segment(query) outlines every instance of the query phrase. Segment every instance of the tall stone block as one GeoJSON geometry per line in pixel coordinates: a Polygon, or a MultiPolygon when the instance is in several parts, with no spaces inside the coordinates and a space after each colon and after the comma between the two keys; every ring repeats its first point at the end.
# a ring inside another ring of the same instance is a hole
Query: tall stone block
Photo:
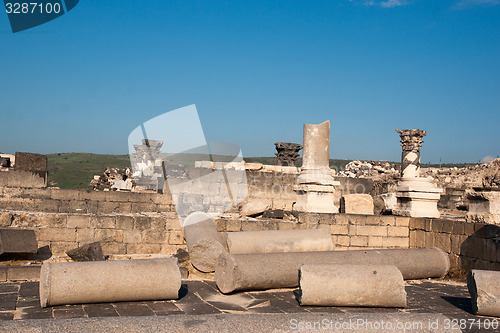
{"type": "Polygon", "coordinates": [[[467,215],[466,219],[471,222],[478,222],[483,223],[500,224],[500,190],[479,188],[475,188],[475,192],[467,194],[467,197],[469,201],[469,211],[467,215]]]}

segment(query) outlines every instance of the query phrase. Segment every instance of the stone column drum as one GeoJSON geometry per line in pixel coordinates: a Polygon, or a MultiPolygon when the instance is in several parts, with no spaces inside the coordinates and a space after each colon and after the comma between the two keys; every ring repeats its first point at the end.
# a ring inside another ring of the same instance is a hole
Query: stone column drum
{"type": "Polygon", "coordinates": [[[301,305],[321,306],[346,306],[381,307],[406,307],[406,299],[405,284],[401,273],[395,265],[354,265],[346,264],[344,265],[305,265],[300,268],[300,299],[299,301],[301,305]]]}
{"type": "Polygon", "coordinates": [[[432,179],[419,177],[420,169],[420,149],[423,141],[422,138],[426,135],[426,131],[415,129],[407,129],[405,130],[395,130],[400,134],[402,147],[401,178],[398,184],[396,195],[397,199],[397,208],[392,212],[396,215],[415,217],[420,217],[439,218],[440,216],[437,206],[440,196],[443,190],[437,187],[432,181],[432,179]]]}
{"type": "Polygon", "coordinates": [[[281,230],[259,231],[235,232],[227,232],[222,234],[222,238],[230,254],[266,253],[287,252],[331,251],[334,247],[330,231],[323,229],[311,229],[307,230],[281,230]]]}
{"type": "Polygon", "coordinates": [[[215,275],[217,285],[221,292],[228,293],[239,290],[262,290],[274,288],[286,288],[297,287],[299,283],[298,273],[301,266],[308,264],[351,264],[364,265],[368,264],[377,265],[395,265],[401,272],[404,279],[418,279],[434,277],[443,277],[448,272],[450,265],[448,255],[442,250],[438,248],[429,248],[425,249],[397,249],[309,252],[283,253],[249,254],[235,254],[223,253],[217,260],[215,275]]]}
{"type": "Polygon", "coordinates": [[[181,286],[181,276],[176,257],[175,258],[151,259],[129,260],[53,263],[46,262],[41,266],[40,285],[40,302],[42,307],[57,305],[91,303],[178,299],[178,293],[181,286]]]}
{"type": "Polygon", "coordinates": [[[334,186],[338,186],[341,184],[334,180],[329,164],[330,130],[330,122],[329,120],[317,125],[313,124],[305,124],[303,136],[303,162],[299,176],[297,181],[298,185],[293,188],[297,194],[297,201],[292,208],[297,211],[328,213],[338,213],[338,209],[334,203],[334,186]]]}
{"type": "Polygon", "coordinates": [[[473,312],[480,315],[500,317],[500,271],[471,270],[467,276],[467,284],[470,295],[471,296],[473,312]]]}
{"type": "Polygon", "coordinates": [[[217,231],[215,221],[209,214],[202,212],[194,212],[187,216],[183,223],[183,231],[188,249],[190,259],[193,266],[197,269],[203,272],[214,272],[216,260],[221,253],[225,252],[225,248],[217,231]]]}

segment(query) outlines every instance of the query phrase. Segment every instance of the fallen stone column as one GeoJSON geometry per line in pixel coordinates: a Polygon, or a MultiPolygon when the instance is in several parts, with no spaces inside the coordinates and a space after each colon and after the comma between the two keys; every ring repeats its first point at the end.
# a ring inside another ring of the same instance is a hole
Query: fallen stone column
{"type": "Polygon", "coordinates": [[[500,271],[471,270],[467,276],[467,285],[472,301],[473,312],[480,315],[500,317],[500,271]]]}
{"type": "Polygon", "coordinates": [[[187,216],[183,224],[183,231],[192,265],[197,269],[203,272],[212,272],[214,271],[217,258],[220,254],[225,252],[225,248],[217,231],[215,222],[211,216],[202,212],[194,212],[187,216]]]}
{"type": "Polygon", "coordinates": [[[227,232],[222,234],[222,238],[230,254],[266,253],[287,252],[332,251],[334,246],[329,230],[321,229],[311,229],[307,230],[282,230],[260,231],[236,232],[227,232]]]}
{"type": "Polygon", "coordinates": [[[218,288],[224,293],[228,293],[239,290],[261,290],[265,289],[297,287],[299,283],[298,272],[301,266],[308,264],[321,264],[394,265],[401,271],[404,279],[418,279],[436,277],[443,277],[448,272],[450,265],[448,255],[439,248],[430,248],[426,249],[393,249],[315,252],[279,253],[255,254],[234,254],[224,253],[218,258],[215,273],[215,277],[218,288]]]}
{"type": "Polygon", "coordinates": [[[178,299],[178,293],[181,286],[181,277],[176,258],[166,258],[164,259],[151,259],[81,262],[52,263],[46,262],[42,264],[40,279],[40,302],[42,307],[57,305],[89,303],[178,299]]]}
{"type": "Polygon", "coordinates": [[[378,307],[406,307],[406,299],[405,284],[401,272],[393,265],[348,265],[305,265],[300,268],[300,299],[299,301],[301,305],[323,306],[355,306],[378,307]]]}

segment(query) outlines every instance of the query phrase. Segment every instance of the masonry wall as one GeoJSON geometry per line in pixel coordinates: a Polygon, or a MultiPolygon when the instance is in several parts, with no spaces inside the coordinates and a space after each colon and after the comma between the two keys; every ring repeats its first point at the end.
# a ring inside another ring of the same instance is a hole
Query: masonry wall
{"type": "Polygon", "coordinates": [[[500,227],[496,225],[479,223],[470,223],[462,221],[456,221],[441,219],[427,219],[419,218],[410,220],[410,247],[414,248],[426,248],[435,246],[440,248],[449,254],[451,266],[449,275],[454,276],[464,276],[471,269],[500,270],[500,227]]]}
{"type": "Polygon", "coordinates": [[[47,178],[46,173],[35,172],[19,170],[11,169],[12,170],[4,171],[0,172],[0,187],[24,187],[39,188],[43,188],[47,186],[47,178]]]}

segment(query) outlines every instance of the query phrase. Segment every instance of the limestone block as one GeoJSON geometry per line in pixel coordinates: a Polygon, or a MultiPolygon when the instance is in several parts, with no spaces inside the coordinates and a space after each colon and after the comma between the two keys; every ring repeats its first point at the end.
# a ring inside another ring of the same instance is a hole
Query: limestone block
{"type": "Polygon", "coordinates": [[[77,262],[54,263],[43,262],[40,277],[40,302],[42,307],[57,305],[89,303],[156,300],[178,299],[178,293],[181,286],[181,276],[176,258],[166,258],[162,259],[121,260],[111,261],[77,262]]]}
{"type": "Polygon", "coordinates": [[[8,255],[8,256],[24,258],[36,254],[38,249],[34,230],[12,229],[0,229],[0,255],[8,255]]]}
{"type": "Polygon", "coordinates": [[[500,317],[500,271],[471,270],[467,276],[467,286],[472,300],[473,312],[480,315],[500,317]]]}
{"type": "Polygon", "coordinates": [[[341,204],[340,213],[353,214],[374,215],[374,205],[372,196],[368,194],[347,194],[342,196],[341,200],[341,204]]]}
{"type": "Polygon", "coordinates": [[[468,194],[467,197],[469,201],[469,211],[467,215],[467,220],[471,222],[475,222],[490,223],[500,224],[500,191],[479,190],[468,194]]]}
{"type": "Polygon", "coordinates": [[[222,238],[229,252],[233,254],[262,253],[287,252],[332,251],[334,246],[329,230],[319,229],[310,229],[308,230],[280,230],[258,231],[232,232],[226,232],[222,234],[222,238]]]}
{"type": "Polygon", "coordinates": [[[325,306],[350,306],[373,307],[406,307],[406,299],[405,284],[401,273],[395,265],[354,265],[346,264],[344,265],[303,265],[300,269],[300,305],[325,306]]]}

